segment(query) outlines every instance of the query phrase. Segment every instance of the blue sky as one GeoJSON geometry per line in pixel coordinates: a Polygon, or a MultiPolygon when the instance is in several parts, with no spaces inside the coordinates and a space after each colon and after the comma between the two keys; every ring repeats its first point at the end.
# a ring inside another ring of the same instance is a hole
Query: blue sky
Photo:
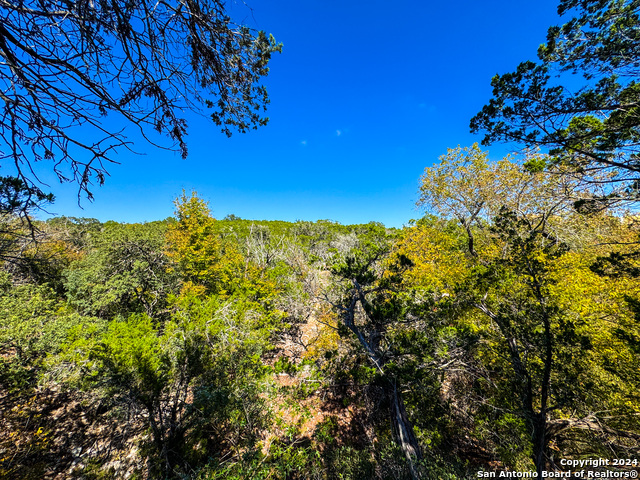
{"type": "MultiPolygon", "coordinates": [[[[284,45],[283,53],[274,56],[266,83],[270,95],[269,124],[256,131],[227,138],[202,116],[189,117],[189,159],[139,141],[134,147],[144,156],[122,151],[118,154],[119,165],[111,165],[105,186],[94,188],[95,201],[82,200],[78,208],[76,186],[49,183],[58,200],[48,209],[55,214],[131,222],[159,220],[173,215],[173,200],[183,190],[195,190],[209,203],[215,218],[231,214],[250,219],[310,220],[331,219],[345,224],[378,221],[397,228],[422,214],[415,209],[419,178],[424,168],[435,162],[450,147],[470,145],[481,137],[469,134],[469,120],[489,100],[491,76],[513,70],[519,62],[534,58],[538,45],[544,41],[548,26],[559,23],[556,0],[529,2],[501,0],[442,2],[355,0],[246,0],[250,10],[241,2],[228,2],[233,19],[273,34],[284,45]]],[[[510,149],[503,144],[489,147],[492,158],[499,158],[510,149]]]]}

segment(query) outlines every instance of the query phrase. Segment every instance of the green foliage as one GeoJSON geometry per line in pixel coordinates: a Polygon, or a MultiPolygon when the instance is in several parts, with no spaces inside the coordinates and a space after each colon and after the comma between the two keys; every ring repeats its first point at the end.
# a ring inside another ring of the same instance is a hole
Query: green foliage
{"type": "Polygon", "coordinates": [[[628,0],[561,0],[558,11],[562,15],[574,14],[566,24],[549,28],[546,42],[538,50],[539,63],[525,62],[520,64],[515,72],[495,76],[492,80],[493,98],[471,121],[471,131],[485,133],[483,144],[501,140],[546,147],[555,158],[552,165],[568,167],[592,181],[601,182],[606,186],[607,195],[617,199],[622,195],[637,200],[638,143],[640,132],[638,109],[640,86],[635,80],[638,76],[638,58],[640,54],[640,23],[638,2],[628,0]],[[578,76],[582,78],[582,87],[576,93],[573,84],[578,76]],[[599,176],[600,170],[605,170],[605,176],[599,176]],[[565,71],[573,75],[569,80],[565,71]],[[571,89],[564,86],[571,81],[571,89]]]}
{"type": "Polygon", "coordinates": [[[29,188],[25,182],[20,178],[12,176],[2,176],[0,179],[0,216],[4,217],[8,215],[24,216],[28,212],[34,209],[40,208],[45,204],[54,202],[54,196],[51,194],[45,194],[38,188],[29,188]]]}
{"type": "MultiPolygon", "coordinates": [[[[640,333],[637,328],[639,281],[617,258],[630,260],[632,247],[609,247],[610,239],[633,239],[633,220],[598,211],[579,217],[572,210],[574,199],[562,195],[583,191],[574,179],[545,171],[549,158],[529,152],[524,158],[509,157],[494,163],[475,146],[453,149],[422,176],[421,203],[431,214],[398,233],[376,223],[346,226],[331,222],[263,222],[231,218],[214,220],[205,201],[185,194],[176,202],[176,218],[137,226],[85,219],[55,219],[42,224],[43,242],[24,258],[44,260],[28,275],[9,265],[0,285],[0,337],[3,383],[26,394],[37,379],[48,385],[64,380],[65,395],[82,397],[98,422],[128,418],[121,436],[141,447],[129,470],[150,478],[247,479],[472,478],[477,463],[497,462],[518,470],[542,465],[553,447],[567,457],[600,454],[605,448],[629,455],[638,436],[640,333]]],[[[100,454],[73,473],[96,478],[125,475],[109,453],[100,454]]],[[[54,447],[24,434],[51,457],[54,447]]]]}
{"type": "Polygon", "coordinates": [[[259,359],[269,347],[268,339],[274,326],[273,316],[261,310],[259,305],[238,301],[223,301],[214,297],[203,299],[191,293],[173,300],[174,312],[170,320],[161,325],[144,314],[135,314],[124,320],[112,320],[104,331],[86,329],[66,346],[64,358],[73,359],[80,369],[87,370],[82,378],[86,387],[95,388],[100,385],[108,391],[113,401],[130,405],[145,412],[151,436],[151,456],[159,460],[159,468],[165,476],[174,476],[211,455],[219,454],[221,445],[230,445],[239,450],[254,446],[265,415],[264,403],[259,396],[261,379],[266,371],[259,359]]]}
{"type": "MultiPolygon", "coordinates": [[[[596,231],[605,237],[619,230],[613,218],[593,213],[577,222],[568,192],[581,192],[581,186],[558,172],[552,175],[542,169],[547,159],[539,156],[522,163],[506,159],[492,164],[475,148],[451,150],[441,163],[426,170],[422,182],[422,201],[429,210],[457,219],[469,239],[466,257],[454,252],[461,247],[452,241],[445,243],[442,233],[417,226],[403,239],[401,250],[414,259],[420,270],[438,278],[438,266],[444,266],[449,285],[426,279],[421,282],[451,300],[434,306],[456,327],[456,340],[448,348],[462,348],[466,353],[465,363],[476,380],[468,382],[473,387],[466,401],[472,408],[477,434],[491,439],[494,450],[506,464],[522,469],[532,459],[538,471],[546,469],[551,458],[550,445],[560,441],[571,426],[586,424],[594,411],[620,411],[622,403],[636,404],[635,396],[622,380],[633,370],[627,362],[634,355],[617,340],[611,325],[628,325],[629,313],[625,306],[624,292],[629,293],[637,288],[631,279],[612,281],[605,287],[587,267],[592,256],[585,248],[594,248],[576,237],[576,228],[584,238],[596,231]],[[465,331],[477,339],[474,343],[464,342],[465,331]],[[606,368],[613,362],[621,368],[606,368]]],[[[623,451],[628,448],[623,440],[615,446],[623,451]]],[[[420,279],[410,275],[413,284],[421,285],[420,279]]]]}
{"type": "Polygon", "coordinates": [[[161,222],[123,225],[108,221],[99,231],[93,232],[82,257],[73,263],[64,273],[64,283],[70,305],[84,314],[111,318],[117,315],[125,316],[133,312],[143,312],[150,316],[166,316],[167,296],[177,290],[178,278],[171,270],[172,264],[164,252],[164,237],[167,225],[161,222]]]}
{"type": "Polygon", "coordinates": [[[62,343],[73,328],[85,320],[63,304],[47,285],[12,285],[7,274],[1,273],[0,278],[0,351],[2,355],[0,362],[1,382],[12,387],[28,387],[35,380],[46,355],[58,352],[62,343]]]}
{"type": "Polygon", "coordinates": [[[220,294],[232,293],[239,288],[244,276],[245,264],[235,242],[231,239],[226,240],[220,236],[215,226],[217,222],[212,216],[206,202],[199,198],[194,191],[189,198],[184,191],[180,198],[176,200],[176,222],[170,225],[167,232],[168,255],[177,265],[181,276],[194,284],[204,287],[207,293],[220,294]]]}
{"type": "Polygon", "coordinates": [[[31,217],[32,213],[52,202],[54,198],[52,194],[46,194],[36,187],[29,185],[21,178],[10,176],[0,176],[0,261],[7,262],[15,269],[29,269],[34,263],[30,257],[23,253],[34,244],[39,233],[34,221],[31,217]]]}
{"type": "Polygon", "coordinates": [[[266,480],[270,479],[279,480],[311,480],[323,478],[319,455],[310,448],[302,445],[290,444],[277,441],[270,444],[268,452],[264,454],[257,452],[247,452],[240,456],[237,460],[210,464],[203,469],[198,476],[198,480],[266,480]]]}
{"type": "Polygon", "coordinates": [[[441,418],[446,411],[438,397],[440,385],[435,374],[439,365],[448,356],[445,337],[440,319],[435,315],[437,300],[409,289],[404,283],[405,273],[415,265],[401,250],[392,254],[392,237],[380,225],[372,225],[357,237],[352,248],[336,256],[332,271],[335,276],[337,299],[332,302],[340,321],[339,333],[345,338],[352,338],[369,364],[369,371],[358,378],[358,374],[366,367],[357,361],[351,371],[354,379],[369,382],[377,388],[384,407],[388,409],[391,431],[380,430],[392,437],[404,460],[400,475],[415,479],[421,477],[422,449],[416,433],[433,439],[439,437],[437,418],[441,418]]]}

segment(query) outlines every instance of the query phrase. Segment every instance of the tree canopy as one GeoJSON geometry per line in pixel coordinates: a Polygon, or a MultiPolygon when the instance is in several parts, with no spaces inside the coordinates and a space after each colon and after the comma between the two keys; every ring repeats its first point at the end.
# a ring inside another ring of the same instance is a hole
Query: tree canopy
{"type": "Polygon", "coordinates": [[[527,61],[519,64],[515,72],[494,76],[492,80],[493,97],[470,122],[471,132],[485,132],[484,145],[499,141],[515,142],[529,146],[547,147],[554,158],[554,163],[568,165],[583,176],[596,182],[609,184],[608,199],[636,197],[640,168],[638,157],[640,145],[640,85],[636,80],[640,71],[640,2],[633,0],[561,0],[558,10],[559,15],[574,15],[564,25],[549,27],[546,43],[538,49],[538,62],[527,61]],[[608,178],[593,178],[605,169],[608,178]]]}
{"type": "Polygon", "coordinates": [[[494,161],[478,146],[450,148],[421,176],[417,204],[427,215],[397,230],[381,224],[344,225],[331,221],[254,221],[230,215],[219,221],[195,191],[175,199],[175,217],[139,225],[83,218],[30,219],[28,211],[54,199],[40,190],[34,161],[49,159],[62,180],[77,181],[81,192],[103,179],[111,153],[128,144],[122,132],[109,131],[99,117],[115,112],[144,130],[148,125],[170,136],[186,156],[184,108],[211,108],[212,119],[228,134],[262,124],[267,92],[258,83],[277,44],[265,35],[232,25],[224,12],[225,0],[100,1],[68,0],[1,0],[0,75],[4,74],[3,160],[11,159],[19,171],[0,180],[0,478],[136,478],[188,480],[426,479],[465,480],[494,477],[635,478],[640,464],[640,260],[637,213],[621,207],[637,200],[638,175],[635,38],[640,1],[561,1],[560,12],[577,14],[564,27],[553,27],[536,63],[523,63],[516,73],[494,78],[496,97],[474,121],[492,139],[516,140],[538,147],[494,161]],[[577,74],[583,89],[569,93],[570,74],[577,74]]]}
{"type": "Polygon", "coordinates": [[[261,79],[267,75],[271,53],[282,50],[273,37],[234,23],[228,15],[223,0],[170,0],[161,2],[109,0],[96,2],[85,0],[76,1],[0,0],[0,92],[2,114],[0,118],[0,160],[14,166],[14,175],[22,181],[30,195],[42,195],[34,165],[36,161],[49,161],[61,182],[76,182],[81,192],[91,198],[91,184],[103,184],[109,163],[118,149],[131,147],[123,131],[104,122],[105,115],[114,114],[125,124],[134,124],[146,136],[151,129],[167,135],[183,156],[187,155],[185,110],[207,112],[224,133],[241,132],[266,124],[265,110],[269,100],[261,79]]]}
{"type": "Polygon", "coordinates": [[[174,219],[131,225],[85,219],[59,218],[35,223],[41,237],[39,244],[17,243],[23,262],[0,261],[0,385],[5,392],[0,434],[0,477],[41,478],[48,469],[65,478],[159,478],[201,480],[226,479],[470,479],[484,470],[567,472],[556,458],[637,458],[639,441],[640,279],[593,262],[609,252],[624,255],[632,216],[609,209],[583,216],[571,208],[576,177],[532,169],[545,155],[509,156],[495,163],[476,146],[451,149],[422,175],[419,204],[430,214],[399,231],[374,223],[347,226],[329,222],[268,222],[237,219],[215,220],[204,199],[184,193],[177,199],[174,219]]]}

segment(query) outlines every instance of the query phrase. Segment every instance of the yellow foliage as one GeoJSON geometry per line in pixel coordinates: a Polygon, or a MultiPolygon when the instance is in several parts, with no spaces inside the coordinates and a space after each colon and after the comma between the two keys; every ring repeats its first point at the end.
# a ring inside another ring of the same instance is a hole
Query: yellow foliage
{"type": "Polygon", "coordinates": [[[176,201],[176,216],[177,222],[169,226],[166,236],[167,244],[167,254],[178,266],[188,281],[206,288],[207,293],[214,293],[225,294],[232,291],[244,273],[245,262],[236,245],[223,241],[215,230],[215,220],[211,215],[206,202],[199,198],[194,191],[189,198],[184,191],[176,201]]]}
{"type": "Polygon", "coordinates": [[[599,276],[589,268],[593,261],[591,256],[574,252],[570,252],[556,260],[550,267],[549,277],[553,280],[548,287],[551,296],[562,311],[571,312],[584,320],[593,319],[599,319],[610,323],[615,322],[622,316],[626,316],[630,314],[625,298],[627,296],[637,297],[640,293],[640,282],[632,278],[609,278],[599,276]]]}
{"type": "Polygon", "coordinates": [[[304,356],[310,359],[317,359],[322,357],[328,352],[337,350],[340,344],[340,337],[337,331],[338,323],[338,319],[335,313],[325,305],[317,307],[316,313],[312,320],[306,325],[303,334],[306,338],[304,338],[308,346],[304,356]]]}
{"type": "Polygon", "coordinates": [[[455,218],[463,224],[470,225],[481,220],[490,220],[496,216],[503,207],[522,215],[535,216],[554,208],[559,214],[561,210],[567,211],[572,208],[571,202],[558,201],[563,198],[558,192],[572,192],[577,186],[571,178],[542,171],[538,172],[531,172],[522,167],[525,162],[533,162],[544,161],[544,155],[528,152],[523,159],[511,156],[507,156],[496,162],[489,161],[488,152],[482,152],[477,143],[467,148],[459,147],[449,150],[439,158],[440,162],[434,166],[426,168],[421,178],[419,206],[425,207],[429,212],[439,214],[447,218],[455,218]]]}
{"type": "Polygon", "coordinates": [[[404,278],[408,285],[420,288],[431,289],[445,293],[463,278],[467,269],[467,260],[458,245],[459,240],[454,233],[446,232],[443,222],[432,225],[419,224],[410,228],[406,229],[402,237],[396,245],[396,253],[407,256],[415,265],[405,273],[404,278]]]}
{"type": "Polygon", "coordinates": [[[206,202],[199,198],[194,191],[189,197],[184,192],[176,201],[176,222],[168,227],[166,236],[167,254],[176,264],[187,282],[183,288],[196,294],[213,294],[228,296],[241,292],[257,300],[270,301],[282,288],[275,279],[265,275],[265,271],[249,261],[243,254],[235,237],[223,238],[216,228],[216,220],[212,217],[206,202]]]}

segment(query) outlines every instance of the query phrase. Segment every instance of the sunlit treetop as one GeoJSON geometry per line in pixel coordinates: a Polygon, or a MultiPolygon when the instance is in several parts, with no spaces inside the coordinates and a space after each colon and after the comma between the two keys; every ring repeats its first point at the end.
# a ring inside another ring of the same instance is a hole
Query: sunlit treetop
{"type": "Polygon", "coordinates": [[[564,25],[548,28],[547,42],[538,49],[538,62],[527,61],[520,64],[514,72],[495,76],[492,80],[493,97],[471,121],[471,131],[484,133],[483,144],[503,141],[548,148],[558,164],[568,166],[595,183],[602,183],[601,178],[596,178],[603,169],[613,173],[607,181],[611,198],[637,198],[637,184],[640,172],[640,85],[636,81],[640,72],[640,3],[636,0],[561,0],[558,10],[559,14],[573,16],[564,25]]]}

